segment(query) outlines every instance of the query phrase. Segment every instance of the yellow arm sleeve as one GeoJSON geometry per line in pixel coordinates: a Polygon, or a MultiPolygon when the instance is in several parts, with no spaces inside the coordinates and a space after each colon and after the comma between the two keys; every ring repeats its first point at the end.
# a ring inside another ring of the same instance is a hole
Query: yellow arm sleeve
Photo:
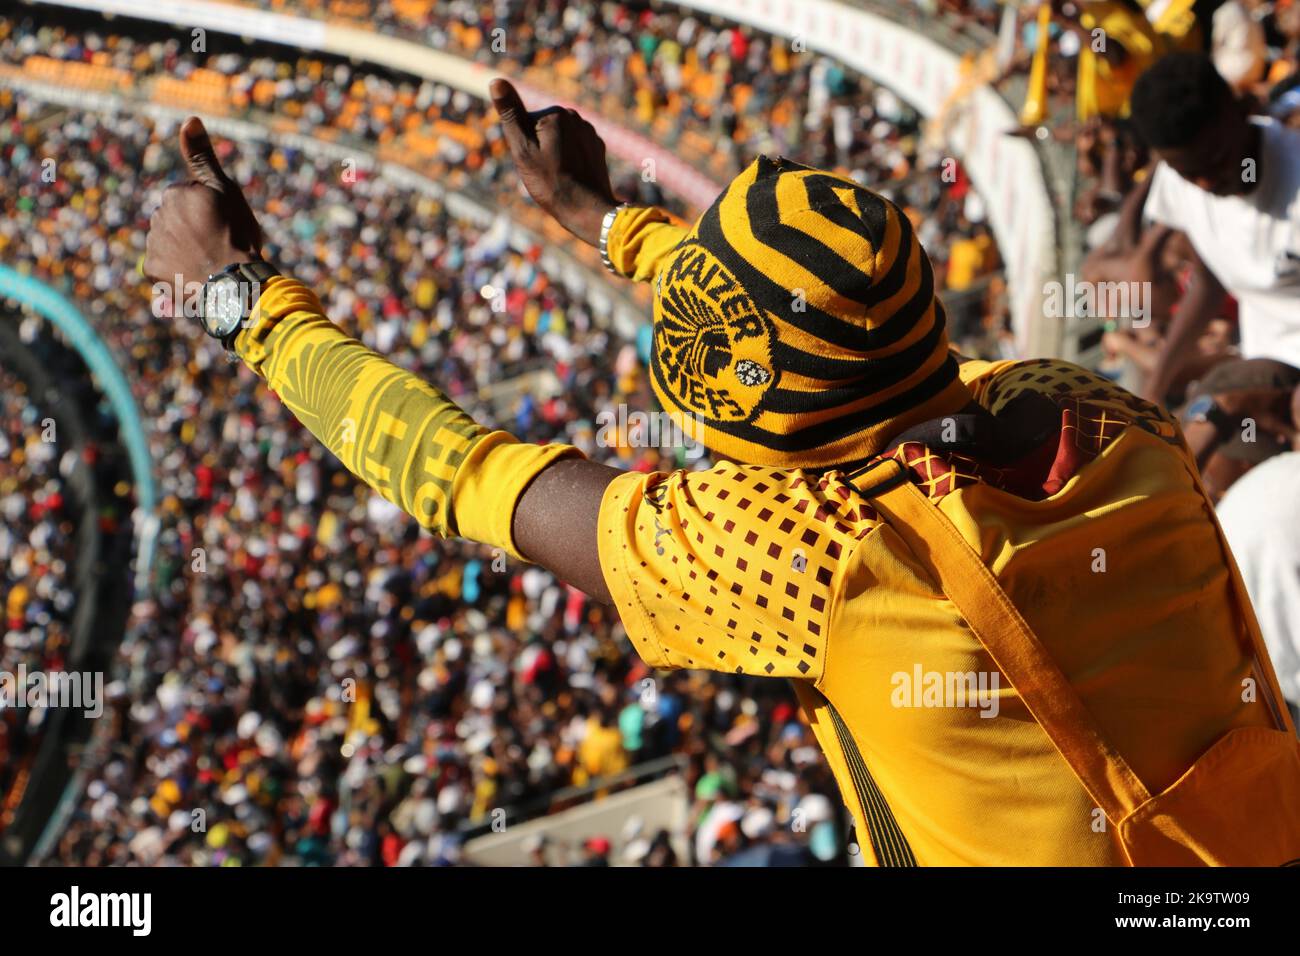
{"type": "Polygon", "coordinates": [[[663,209],[656,207],[627,207],[618,212],[609,232],[606,249],[611,262],[619,273],[640,282],[650,282],[665,263],[668,256],[689,232],[687,225],[663,209]]]}
{"type": "Polygon", "coordinates": [[[236,339],[235,348],[248,366],[263,377],[294,415],[355,475],[439,537],[464,537],[506,550],[521,560],[511,530],[515,505],[532,479],[555,460],[582,454],[571,445],[526,445],[507,432],[486,430],[437,389],[355,341],[326,318],[317,296],[299,281],[283,276],[267,280],[247,327],[236,339]]]}

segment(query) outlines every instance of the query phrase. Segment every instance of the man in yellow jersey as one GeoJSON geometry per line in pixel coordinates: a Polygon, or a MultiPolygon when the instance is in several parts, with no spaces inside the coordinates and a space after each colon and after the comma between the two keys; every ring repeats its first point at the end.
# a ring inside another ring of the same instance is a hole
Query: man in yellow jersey
{"type": "MultiPolygon", "coordinates": [[[[1159,795],[1228,732],[1295,729],[1273,713],[1276,685],[1178,427],[1166,414],[1084,369],[1054,360],[964,364],[949,350],[929,262],[897,207],[851,180],[760,157],[691,228],[656,210],[617,207],[605,168],[603,144],[571,110],[528,114],[508,83],[493,84],[504,132],[526,187],[621,275],[654,282],[653,355],[649,374],[662,405],[724,462],[705,472],[625,473],[586,460],[575,447],[526,445],[462,412],[443,392],[371,352],[324,316],[317,297],[261,260],[257,224],[199,124],[191,119],[180,135],[193,182],[169,189],[151,223],[145,272],[203,283],[206,328],[258,373],[298,418],[360,478],[439,536],[465,536],[542,565],[619,613],[635,649],[650,664],[791,679],[853,814],[867,861],[881,865],[1112,865],[1134,860],[1128,813],[1173,832],[1201,806],[1184,791],[1172,812],[1159,795]],[[997,665],[985,644],[1030,627],[1042,641],[1035,668],[1000,650],[997,665]],[[976,573],[956,578],[930,570],[959,559],[976,573]]],[[[1271,840],[1272,802],[1249,808],[1271,840]]],[[[1272,796],[1271,778],[1250,777],[1251,792],[1272,796]]]]}
{"type": "Polygon", "coordinates": [[[1076,87],[1076,116],[1081,123],[1098,116],[1108,117],[1127,116],[1129,95],[1138,76],[1166,51],[1166,40],[1148,21],[1136,0],[1080,0],[1077,4],[1056,0],[1052,5],[1060,24],[1078,35],[1079,45],[1076,87]]]}

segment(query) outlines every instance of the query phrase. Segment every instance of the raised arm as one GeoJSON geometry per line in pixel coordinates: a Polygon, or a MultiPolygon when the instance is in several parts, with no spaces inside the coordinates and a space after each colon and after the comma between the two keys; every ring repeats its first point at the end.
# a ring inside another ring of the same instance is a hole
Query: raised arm
{"type": "Polygon", "coordinates": [[[1178,310],[1170,325],[1154,369],[1142,387],[1140,394],[1150,401],[1163,403],[1178,375],[1194,352],[1196,341],[1223,305],[1226,290],[1194,250],[1190,276],[1185,293],[1179,303],[1178,310]]]}
{"type": "MultiPolygon", "coordinates": [[[[249,367],[263,377],[291,411],[354,474],[438,536],[470,538],[540,564],[600,600],[609,600],[598,562],[596,526],[604,489],[620,472],[585,460],[572,445],[526,445],[504,431],[491,431],[477,423],[442,392],[355,341],[327,319],[314,292],[290,277],[274,277],[266,282],[245,326],[234,339],[234,349],[249,367]]],[[[201,123],[192,118],[182,129],[181,147],[193,178],[189,184],[169,188],[151,222],[144,270],[149,276],[170,282],[179,277],[185,290],[232,264],[259,260],[256,223],[237,185],[224,174],[201,123]]]]}
{"type": "MultiPolygon", "coordinates": [[[[1189,241],[1191,252],[1189,281],[1168,329],[1154,369],[1142,386],[1139,394],[1150,401],[1163,403],[1194,350],[1197,339],[1223,304],[1226,290],[1189,241]]],[[[1185,203],[1178,175],[1164,163],[1158,163],[1152,171],[1143,208],[1144,217],[1172,230],[1185,230],[1185,203]]],[[[1153,288],[1159,266],[1153,249],[1145,244],[1133,258],[1138,270],[1135,278],[1153,288]]]]}

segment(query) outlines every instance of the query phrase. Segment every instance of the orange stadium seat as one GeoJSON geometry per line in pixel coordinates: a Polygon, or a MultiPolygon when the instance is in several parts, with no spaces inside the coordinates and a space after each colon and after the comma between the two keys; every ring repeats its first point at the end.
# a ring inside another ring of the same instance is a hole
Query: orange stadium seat
{"type": "Polygon", "coordinates": [[[101,64],[59,60],[38,55],[29,57],[23,63],[23,71],[33,79],[58,85],[109,91],[130,89],[133,85],[133,77],[126,71],[101,64]]]}
{"type": "Polygon", "coordinates": [[[394,0],[393,9],[395,14],[402,18],[420,23],[427,21],[433,9],[433,3],[428,0],[394,0]]]}
{"type": "Polygon", "coordinates": [[[151,100],[160,104],[180,106],[206,113],[225,115],[230,112],[230,102],[224,86],[217,86],[206,80],[192,81],[165,76],[157,79],[153,84],[151,100]]]}

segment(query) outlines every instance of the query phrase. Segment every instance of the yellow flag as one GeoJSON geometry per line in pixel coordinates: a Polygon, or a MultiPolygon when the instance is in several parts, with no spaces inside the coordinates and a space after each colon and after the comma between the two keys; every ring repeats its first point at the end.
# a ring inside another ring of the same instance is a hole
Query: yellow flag
{"type": "Polygon", "coordinates": [[[1044,2],[1039,6],[1037,28],[1037,45],[1032,61],[1027,93],[1020,117],[1022,124],[1026,126],[1037,126],[1045,120],[1047,109],[1047,69],[1050,40],[1051,7],[1049,2],[1044,2]]]}

